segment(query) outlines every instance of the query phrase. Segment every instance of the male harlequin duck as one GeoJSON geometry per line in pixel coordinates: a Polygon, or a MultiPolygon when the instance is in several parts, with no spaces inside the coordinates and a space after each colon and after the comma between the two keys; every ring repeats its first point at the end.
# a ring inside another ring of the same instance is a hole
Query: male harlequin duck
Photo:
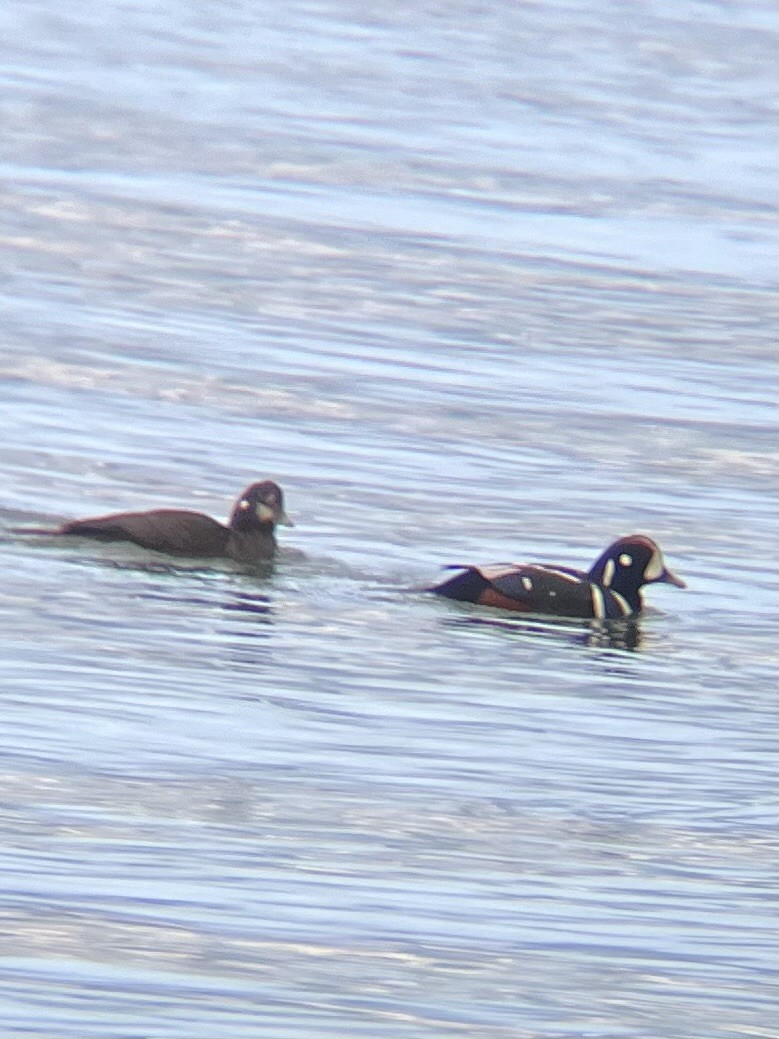
{"type": "Polygon", "coordinates": [[[143,512],[127,512],[66,522],[56,530],[39,530],[26,532],[57,535],[82,536],[109,541],[129,541],[148,549],[175,555],[198,557],[222,557],[245,563],[270,559],[278,546],[273,532],[276,524],[293,525],[284,511],[282,490],[270,480],[253,484],[244,491],[235,503],[227,526],[204,514],[187,510],[159,509],[143,512]]]}
{"type": "Polygon", "coordinates": [[[660,548],[645,535],[632,535],[618,540],[604,552],[587,573],[566,567],[547,564],[496,564],[483,567],[458,565],[448,568],[461,570],[458,574],[427,590],[452,599],[516,611],[552,614],[568,617],[610,619],[630,617],[640,613],[643,606],[641,588],[646,584],[664,582],[685,588],[685,582],[666,568],[660,548]]]}

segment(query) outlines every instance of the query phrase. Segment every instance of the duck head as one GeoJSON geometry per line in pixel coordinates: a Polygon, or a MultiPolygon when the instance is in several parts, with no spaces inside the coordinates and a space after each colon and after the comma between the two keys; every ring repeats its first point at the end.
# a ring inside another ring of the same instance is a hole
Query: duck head
{"type": "Polygon", "coordinates": [[[249,531],[264,527],[272,529],[277,525],[294,526],[284,510],[283,492],[275,482],[268,480],[250,485],[241,495],[234,506],[229,523],[230,528],[237,531],[249,531]]]}

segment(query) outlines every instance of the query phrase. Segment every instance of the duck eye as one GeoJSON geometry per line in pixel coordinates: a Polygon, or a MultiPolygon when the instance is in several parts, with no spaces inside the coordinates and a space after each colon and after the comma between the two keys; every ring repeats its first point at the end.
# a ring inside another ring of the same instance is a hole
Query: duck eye
{"type": "Polygon", "coordinates": [[[619,563],[623,566],[628,567],[632,565],[633,561],[632,557],[628,553],[624,553],[619,556],[619,563]]]}

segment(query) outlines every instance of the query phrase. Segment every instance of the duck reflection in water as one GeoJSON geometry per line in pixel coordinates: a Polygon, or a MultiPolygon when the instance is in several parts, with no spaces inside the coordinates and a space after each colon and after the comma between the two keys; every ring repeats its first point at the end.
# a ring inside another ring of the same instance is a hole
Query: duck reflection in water
{"type": "Polygon", "coordinates": [[[250,614],[254,617],[259,617],[269,624],[272,620],[274,611],[268,596],[252,592],[236,592],[232,601],[226,601],[221,604],[223,611],[228,612],[250,614]]]}
{"type": "MultiPolygon", "coordinates": [[[[175,585],[157,582],[134,592],[135,597],[142,600],[181,604],[189,613],[191,607],[220,610],[229,613],[249,614],[254,618],[260,618],[267,623],[271,623],[274,611],[270,596],[259,591],[218,587],[210,580],[206,580],[206,576],[222,575],[225,571],[207,570],[157,563],[130,563],[111,560],[100,564],[115,569],[159,575],[181,577],[182,573],[191,578],[199,578],[204,582],[202,595],[192,589],[182,594],[183,583],[179,580],[175,585]]],[[[273,573],[274,567],[271,561],[254,567],[248,572],[250,577],[269,580],[273,573]]],[[[246,575],[247,571],[243,566],[241,573],[246,575]]]]}
{"type": "Polygon", "coordinates": [[[593,648],[628,651],[639,651],[646,638],[637,620],[579,622],[564,618],[531,619],[527,617],[486,617],[481,614],[446,618],[442,622],[445,627],[463,629],[484,628],[502,632],[515,637],[531,637],[560,640],[593,648]]]}

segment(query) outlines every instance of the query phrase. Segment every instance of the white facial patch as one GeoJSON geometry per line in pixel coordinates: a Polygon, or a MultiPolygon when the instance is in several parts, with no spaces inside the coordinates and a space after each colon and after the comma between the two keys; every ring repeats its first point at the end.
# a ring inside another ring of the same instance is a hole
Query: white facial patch
{"type": "Polygon", "coordinates": [[[531,579],[527,576],[523,576],[521,580],[522,585],[525,591],[530,592],[533,587],[533,583],[531,579]]]}
{"type": "Polygon", "coordinates": [[[655,550],[652,555],[646,568],[644,573],[644,577],[647,582],[654,581],[661,577],[665,569],[663,557],[659,550],[655,550]]]}
{"type": "Polygon", "coordinates": [[[609,587],[613,578],[615,570],[615,564],[613,559],[609,559],[605,564],[602,583],[605,587],[609,587]]]}
{"type": "Polygon", "coordinates": [[[633,564],[633,557],[626,553],[624,553],[619,556],[619,562],[622,566],[629,567],[633,564]]]}
{"type": "Polygon", "coordinates": [[[241,499],[238,504],[239,508],[244,511],[249,508],[250,508],[251,504],[247,499],[241,499]]]}

